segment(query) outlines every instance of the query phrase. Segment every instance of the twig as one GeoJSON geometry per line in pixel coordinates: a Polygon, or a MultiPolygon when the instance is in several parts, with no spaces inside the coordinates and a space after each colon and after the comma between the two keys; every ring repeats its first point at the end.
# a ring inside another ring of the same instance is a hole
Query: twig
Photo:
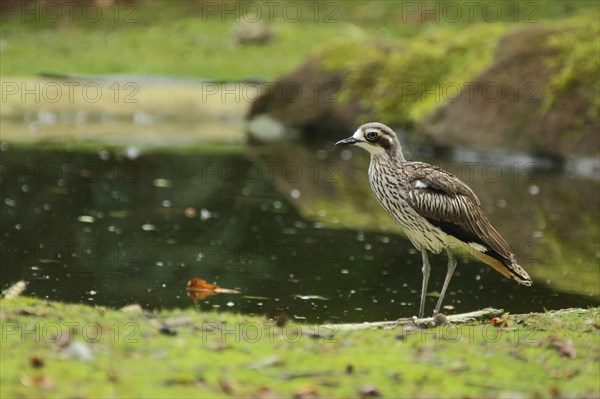
{"type": "MultiPolygon", "coordinates": [[[[392,329],[399,326],[412,324],[421,327],[432,327],[435,325],[435,321],[433,317],[423,318],[420,319],[416,318],[404,318],[393,321],[370,322],[358,323],[334,324],[328,324],[321,326],[336,331],[344,331],[368,329],[392,329]]],[[[478,311],[446,316],[445,315],[447,322],[455,324],[462,324],[501,315],[505,312],[501,309],[487,308],[478,311]]]]}

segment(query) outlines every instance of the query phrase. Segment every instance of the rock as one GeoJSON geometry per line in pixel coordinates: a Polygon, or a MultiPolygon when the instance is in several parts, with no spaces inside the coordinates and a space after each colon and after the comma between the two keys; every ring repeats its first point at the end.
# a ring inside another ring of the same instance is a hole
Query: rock
{"type": "MultiPolygon", "coordinates": [[[[490,38],[487,47],[496,49],[492,60],[481,65],[481,73],[463,77],[458,81],[446,81],[452,75],[420,63],[419,53],[429,45],[422,37],[420,45],[412,47],[403,42],[358,44],[332,49],[310,59],[260,94],[252,104],[248,117],[250,138],[261,142],[278,140],[331,141],[350,135],[358,125],[369,120],[378,120],[408,129],[407,135],[411,140],[452,147],[456,146],[484,150],[499,148],[538,155],[552,159],[569,159],[573,157],[593,157],[598,155],[600,146],[600,124],[596,105],[599,97],[595,92],[599,85],[597,75],[597,48],[586,43],[584,38],[594,36],[598,30],[594,27],[573,24],[568,27],[540,26],[526,28],[490,38]],[[423,113],[419,103],[402,96],[404,83],[421,83],[422,78],[446,87],[459,87],[461,91],[438,91],[434,106],[423,113]],[[352,60],[356,57],[367,57],[368,62],[358,63],[338,61],[342,59],[352,60]],[[415,68],[432,68],[422,74],[405,75],[415,68]],[[349,101],[339,100],[340,89],[349,101]]],[[[457,57],[447,40],[438,45],[452,57],[457,57]]],[[[461,67],[459,59],[446,66],[461,67]]],[[[595,170],[597,163],[587,168],[595,170]]],[[[459,41],[456,46],[465,46],[459,41]]]]}
{"type": "Polygon", "coordinates": [[[440,313],[438,313],[434,318],[434,324],[435,326],[439,326],[443,325],[448,324],[448,320],[446,316],[444,314],[440,313]]]}
{"type": "Polygon", "coordinates": [[[91,347],[88,343],[82,342],[77,341],[72,343],[65,347],[62,351],[64,358],[77,360],[80,361],[89,361],[93,360],[93,352],[91,347]]]}
{"type": "Polygon", "coordinates": [[[119,309],[120,311],[128,313],[142,313],[143,311],[142,307],[138,304],[129,304],[131,305],[127,305],[119,309]]]}
{"type": "Polygon", "coordinates": [[[250,120],[247,126],[248,132],[253,138],[261,142],[274,142],[286,139],[291,137],[295,139],[298,135],[298,133],[292,129],[288,129],[278,120],[266,114],[261,114],[250,120]]]}
{"type": "Polygon", "coordinates": [[[345,73],[341,71],[329,71],[324,68],[319,58],[311,58],[292,72],[282,77],[271,87],[266,90],[253,102],[248,117],[249,122],[248,127],[250,137],[256,141],[294,139],[302,139],[307,141],[322,140],[334,140],[351,135],[359,124],[358,117],[365,114],[365,110],[360,107],[358,99],[353,99],[348,102],[343,102],[338,99],[337,95],[341,87],[345,73]]]}
{"type": "Polygon", "coordinates": [[[255,14],[247,14],[249,15],[244,15],[236,25],[233,31],[233,41],[237,44],[243,45],[250,44],[265,44],[273,40],[274,34],[270,27],[255,14]]]}
{"type": "Polygon", "coordinates": [[[548,109],[543,109],[547,85],[555,73],[549,66],[551,57],[557,54],[547,43],[550,37],[558,32],[547,28],[532,28],[507,35],[499,43],[492,65],[473,81],[473,85],[456,100],[439,107],[417,128],[418,132],[440,144],[484,148],[508,148],[534,153],[563,156],[578,155],[594,155],[600,147],[600,137],[597,133],[600,128],[598,121],[587,117],[590,101],[582,90],[572,87],[548,109]]]}

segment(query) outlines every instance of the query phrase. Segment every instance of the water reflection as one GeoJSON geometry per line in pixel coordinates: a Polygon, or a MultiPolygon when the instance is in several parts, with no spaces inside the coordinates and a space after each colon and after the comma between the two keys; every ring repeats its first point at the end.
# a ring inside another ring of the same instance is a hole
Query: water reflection
{"type": "MultiPolygon", "coordinates": [[[[371,196],[366,177],[367,157],[359,153],[291,146],[235,148],[182,154],[99,151],[95,152],[43,151],[2,146],[2,289],[20,278],[29,281],[28,293],[45,298],[117,306],[133,303],[162,308],[193,306],[185,291],[187,280],[196,276],[223,287],[240,290],[243,294],[208,297],[200,306],[204,309],[217,308],[252,314],[274,315],[283,312],[298,319],[312,321],[356,321],[392,319],[416,314],[421,282],[420,257],[371,196]]],[[[461,176],[479,195],[486,210],[535,281],[530,289],[506,280],[486,266],[466,258],[461,259],[445,301],[457,312],[492,306],[518,312],[600,304],[598,183],[536,170],[529,165],[516,164],[516,169],[491,163],[458,163],[430,160],[461,176]]],[[[431,291],[440,288],[445,271],[445,257],[432,256],[431,291]]]]}

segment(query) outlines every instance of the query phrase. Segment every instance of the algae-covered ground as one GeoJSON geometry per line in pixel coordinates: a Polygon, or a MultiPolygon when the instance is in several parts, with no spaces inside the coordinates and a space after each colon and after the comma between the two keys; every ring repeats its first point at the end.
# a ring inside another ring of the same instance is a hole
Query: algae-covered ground
{"type": "Polygon", "coordinates": [[[430,329],[419,329],[409,326],[388,329],[342,330],[334,326],[311,326],[259,317],[201,311],[197,308],[169,311],[116,310],[82,305],[73,305],[22,297],[2,301],[0,307],[2,341],[0,397],[256,397],[260,398],[287,397],[307,398],[328,397],[598,397],[600,393],[600,308],[508,316],[509,322],[494,326],[487,320],[464,325],[446,325],[430,329]]]}

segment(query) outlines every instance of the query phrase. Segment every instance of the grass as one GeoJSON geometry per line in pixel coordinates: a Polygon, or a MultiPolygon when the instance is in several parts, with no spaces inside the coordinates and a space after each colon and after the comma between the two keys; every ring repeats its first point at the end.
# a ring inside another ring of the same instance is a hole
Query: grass
{"type": "Polygon", "coordinates": [[[459,326],[444,326],[428,330],[407,329],[342,331],[292,323],[279,327],[269,318],[199,311],[191,306],[186,310],[143,312],[127,312],[97,307],[57,303],[22,297],[1,302],[2,342],[1,397],[190,397],[367,397],[376,395],[402,397],[598,397],[600,308],[568,312],[509,316],[512,327],[500,329],[485,322],[459,326]],[[92,350],[92,359],[86,361],[79,358],[69,340],[92,350]],[[300,328],[313,334],[298,336],[300,328]],[[160,327],[166,323],[172,327],[161,332],[160,327]]]}
{"type": "Polygon", "coordinates": [[[0,51],[1,55],[0,74],[4,76],[19,76],[43,73],[69,73],[102,74],[123,73],[189,76],[216,79],[240,79],[258,76],[267,79],[273,79],[297,66],[308,55],[322,48],[324,44],[335,40],[388,39],[413,36],[445,27],[467,28],[490,19],[488,3],[502,9],[492,22],[529,25],[546,20],[558,19],[586,10],[597,8],[593,1],[517,1],[504,4],[489,0],[477,2],[477,9],[468,1],[452,2],[460,13],[460,18],[454,18],[444,1],[413,2],[383,1],[277,1],[271,8],[263,2],[253,2],[259,7],[254,9],[243,2],[221,2],[142,0],[131,3],[98,1],[96,6],[86,8],[72,7],[56,8],[62,2],[31,2],[22,12],[12,8],[2,15],[0,51]],[[257,21],[270,25],[276,39],[265,45],[234,45],[232,33],[239,21],[257,21]]]}
{"type": "MultiPolygon", "coordinates": [[[[6,41],[2,64],[2,75],[29,75],[41,73],[77,73],[98,74],[125,73],[188,76],[225,79],[236,79],[258,76],[265,78],[273,78],[295,66],[318,44],[330,37],[347,33],[343,23],[315,24],[309,21],[286,22],[282,17],[272,24],[277,39],[268,45],[237,46],[233,43],[232,33],[240,17],[234,13],[223,22],[221,18],[204,15],[200,3],[175,2],[171,5],[160,1],[145,1],[131,7],[132,21],[124,22],[126,13],[123,5],[114,9],[105,10],[99,21],[82,19],[69,23],[51,23],[40,18],[29,24],[21,24],[18,17],[9,19],[2,27],[2,37],[6,41]],[[113,22],[115,10],[120,10],[117,25],[113,22]],[[311,35],[302,34],[311,28],[311,35]]],[[[304,14],[308,11],[305,5],[304,14]]]]}

